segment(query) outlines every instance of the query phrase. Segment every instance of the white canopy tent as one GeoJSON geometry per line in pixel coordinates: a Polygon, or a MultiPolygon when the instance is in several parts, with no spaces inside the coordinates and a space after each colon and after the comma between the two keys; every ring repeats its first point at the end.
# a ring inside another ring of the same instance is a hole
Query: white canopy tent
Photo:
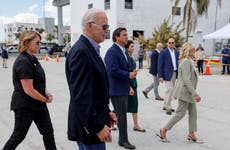
{"type": "Polygon", "coordinates": [[[230,22],[229,24],[214,32],[203,36],[203,39],[230,39],[230,22]]]}

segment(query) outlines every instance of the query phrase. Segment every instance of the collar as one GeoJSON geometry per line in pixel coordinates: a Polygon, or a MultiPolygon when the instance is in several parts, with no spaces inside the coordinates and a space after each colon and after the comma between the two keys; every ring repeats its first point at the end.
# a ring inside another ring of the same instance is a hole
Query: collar
{"type": "Polygon", "coordinates": [[[169,49],[171,48],[167,47],[171,52],[174,52],[174,49],[169,49]]]}
{"type": "Polygon", "coordinates": [[[81,34],[85,37],[86,37],[95,49],[95,50],[99,50],[100,49],[100,45],[97,43],[92,39],[85,34],[81,34]]]}
{"type": "Polygon", "coordinates": [[[115,43],[121,50],[124,54],[125,52],[125,48],[116,43],[115,43]]]}

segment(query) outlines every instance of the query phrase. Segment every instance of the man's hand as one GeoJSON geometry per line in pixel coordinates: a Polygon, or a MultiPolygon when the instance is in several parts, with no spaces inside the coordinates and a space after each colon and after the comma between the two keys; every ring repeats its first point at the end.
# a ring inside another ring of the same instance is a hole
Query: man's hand
{"type": "Polygon", "coordinates": [[[98,131],[97,135],[101,142],[111,142],[112,141],[111,130],[106,124],[103,129],[99,132],[98,131]]]}
{"type": "Polygon", "coordinates": [[[131,79],[135,78],[137,74],[138,70],[134,70],[136,71],[130,72],[129,77],[131,79]]]}
{"type": "Polygon", "coordinates": [[[117,118],[115,113],[111,112],[109,113],[110,117],[110,126],[113,127],[114,127],[114,126],[117,122],[117,118]]]}
{"type": "Polygon", "coordinates": [[[162,84],[164,80],[161,76],[161,78],[159,78],[159,80],[162,84]]]}

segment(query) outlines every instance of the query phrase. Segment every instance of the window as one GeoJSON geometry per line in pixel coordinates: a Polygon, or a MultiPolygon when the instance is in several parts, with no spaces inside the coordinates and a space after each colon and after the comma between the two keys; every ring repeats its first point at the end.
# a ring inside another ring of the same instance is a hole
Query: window
{"type": "Polygon", "coordinates": [[[144,31],[142,30],[133,30],[133,40],[136,40],[134,39],[139,37],[138,36],[139,34],[143,36],[144,35],[144,31]]]}
{"type": "Polygon", "coordinates": [[[105,40],[106,39],[110,39],[110,29],[106,34],[105,40]]]}
{"type": "Polygon", "coordinates": [[[125,0],[125,9],[133,9],[133,0],[125,0]]]}
{"type": "Polygon", "coordinates": [[[104,7],[105,11],[106,10],[110,9],[110,0],[105,0],[104,7]]]}
{"type": "Polygon", "coordinates": [[[173,7],[172,8],[172,15],[175,15],[180,16],[181,14],[181,7],[175,7],[177,8],[173,7]],[[175,10],[174,11],[174,9],[175,9],[175,10]]]}
{"type": "Polygon", "coordinates": [[[89,3],[91,4],[88,4],[88,9],[93,8],[93,3],[89,3]]]}

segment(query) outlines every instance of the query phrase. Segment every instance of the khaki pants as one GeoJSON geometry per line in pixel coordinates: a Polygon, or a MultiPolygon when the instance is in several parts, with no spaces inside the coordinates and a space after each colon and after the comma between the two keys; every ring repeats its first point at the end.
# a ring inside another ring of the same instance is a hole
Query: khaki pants
{"type": "Polygon", "coordinates": [[[173,72],[173,75],[170,81],[164,81],[165,83],[166,88],[166,92],[164,102],[164,109],[165,107],[167,111],[171,111],[172,108],[171,103],[173,98],[174,100],[173,93],[174,88],[176,77],[176,72],[173,72]]]}
{"type": "Polygon", "coordinates": [[[197,130],[197,114],[196,103],[190,103],[182,100],[178,100],[178,107],[175,114],[171,119],[166,125],[165,127],[168,131],[169,130],[179,121],[185,116],[186,112],[187,109],[188,111],[188,116],[189,128],[189,132],[196,132],[197,130]]]}

